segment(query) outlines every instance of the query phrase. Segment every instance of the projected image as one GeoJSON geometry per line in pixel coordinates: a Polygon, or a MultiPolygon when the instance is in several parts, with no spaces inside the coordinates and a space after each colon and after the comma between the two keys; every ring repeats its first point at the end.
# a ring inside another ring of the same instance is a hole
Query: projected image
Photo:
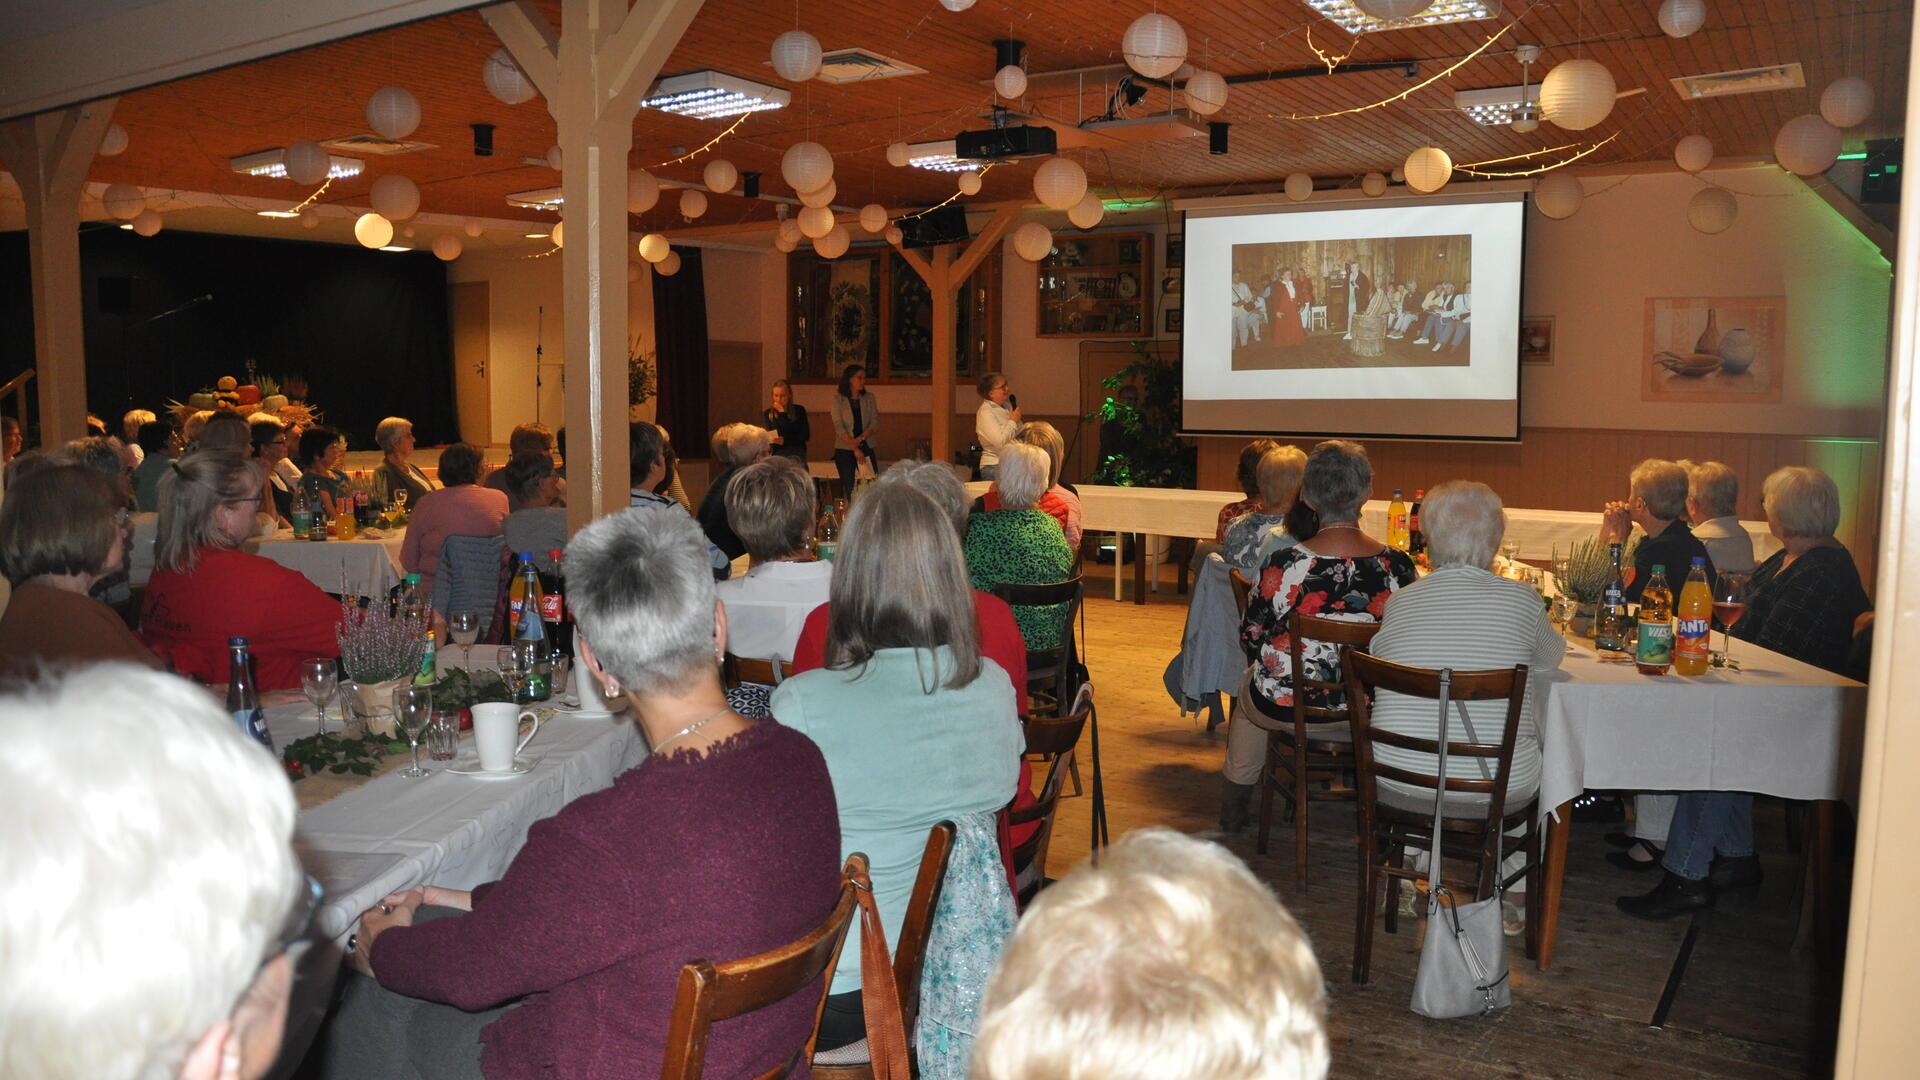
{"type": "Polygon", "coordinates": [[[1472,238],[1471,234],[1235,244],[1231,250],[1231,367],[1236,370],[1282,370],[1339,368],[1468,367],[1471,361],[1472,297],[1472,238]]]}

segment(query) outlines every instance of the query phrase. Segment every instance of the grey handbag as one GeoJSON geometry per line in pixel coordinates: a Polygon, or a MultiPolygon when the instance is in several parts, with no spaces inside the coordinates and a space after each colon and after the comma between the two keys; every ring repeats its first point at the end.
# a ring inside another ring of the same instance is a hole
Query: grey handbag
{"type": "MultiPolygon", "coordinates": [[[[1451,669],[1440,672],[1439,699],[1438,769],[1443,786],[1436,792],[1429,869],[1428,924],[1416,975],[1410,1007],[1415,1012],[1437,1020],[1484,1015],[1511,1002],[1498,870],[1501,840],[1496,839],[1495,886],[1491,898],[1464,904],[1440,883],[1442,810],[1447,772],[1448,717],[1451,669]],[[1444,891],[1448,902],[1440,902],[1444,891]]],[[[1471,725],[1462,706],[1461,713],[1472,739],[1471,725]]]]}

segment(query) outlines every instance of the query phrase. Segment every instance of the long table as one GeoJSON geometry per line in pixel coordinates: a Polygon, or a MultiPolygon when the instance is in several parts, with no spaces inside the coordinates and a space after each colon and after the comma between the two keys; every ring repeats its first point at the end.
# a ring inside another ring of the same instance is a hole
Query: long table
{"type": "MultiPolygon", "coordinates": [[[[350,541],[331,540],[320,542],[294,540],[291,529],[283,529],[268,535],[249,538],[242,547],[299,572],[324,591],[338,595],[344,583],[358,595],[383,595],[404,577],[400,556],[405,534],[404,528],[383,531],[377,536],[362,536],[350,541]]],[[[148,584],[154,565],[158,515],[150,512],[134,515],[128,562],[130,584],[140,588],[148,584]]]]}

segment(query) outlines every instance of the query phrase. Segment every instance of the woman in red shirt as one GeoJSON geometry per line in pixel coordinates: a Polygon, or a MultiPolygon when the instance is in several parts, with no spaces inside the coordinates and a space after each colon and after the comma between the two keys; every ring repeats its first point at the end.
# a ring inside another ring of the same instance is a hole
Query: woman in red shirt
{"type": "Polygon", "coordinates": [[[209,684],[226,681],[229,637],[247,637],[261,690],[286,689],[300,686],[299,663],[306,658],[339,656],[336,631],[341,605],[299,573],[265,558],[237,550],[254,530],[262,481],[258,467],[232,451],[196,451],[173,463],[159,485],[160,504],[155,564],[143,606],[140,638],[177,672],[209,684]]]}

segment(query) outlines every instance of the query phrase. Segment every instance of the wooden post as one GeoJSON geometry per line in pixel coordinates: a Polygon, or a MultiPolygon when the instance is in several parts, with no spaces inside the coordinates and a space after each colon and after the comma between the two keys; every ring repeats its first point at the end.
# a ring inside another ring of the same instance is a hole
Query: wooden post
{"type": "Polygon", "coordinates": [[[81,280],[78,235],[80,194],[118,99],[110,99],[0,123],[0,157],[22,190],[27,222],[42,446],[49,446],[85,436],[87,414],[81,280]]]}
{"type": "Polygon", "coordinates": [[[565,419],[569,432],[569,528],[576,532],[594,519],[627,506],[629,489],[627,428],[628,264],[627,174],[634,116],[659,70],[702,5],[702,0],[648,0],[628,9],[627,0],[562,0],[562,28],[557,32],[528,0],[483,9],[483,16],[544,98],[558,126],[563,168],[565,246],[563,250],[565,419]]]}
{"type": "Polygon", "coordinates": [[[954,418],[956,302],[956,292],[986,257],[998,249],[999,242],[1020,212],[1017,207],[1000,208],[956,260],[950,244],[934,247],[931,258],[909,249],[899,249],[902,256],[928,286],[932,298],[931,373],[931,459],[947,462],[952,454],[952,422],[954,418]]]}

